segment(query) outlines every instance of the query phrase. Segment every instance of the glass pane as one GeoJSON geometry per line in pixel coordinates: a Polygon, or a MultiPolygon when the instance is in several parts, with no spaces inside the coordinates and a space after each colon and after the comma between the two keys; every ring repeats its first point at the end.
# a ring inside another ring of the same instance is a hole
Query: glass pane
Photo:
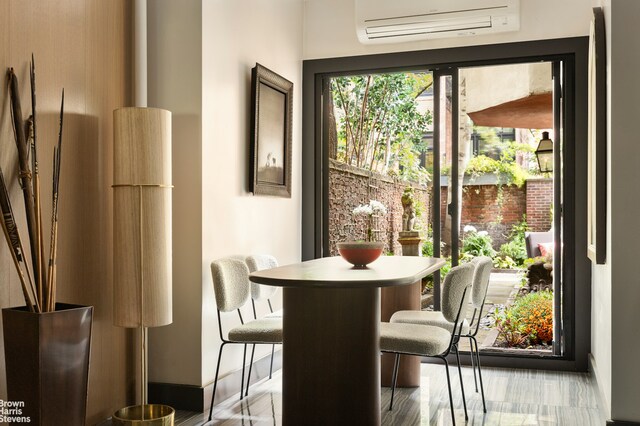
{"type": "MultiPolygon", "coordinates": [[[[552,284],[554,239],[552,229],[554,187],[552,174],[540,173],[534,153],[545,129],[553,135],[553,123],[551,63],[538,63],[462,68],[459,73],[459,125],[458,129],[460,198],[460,263],[466,262],[478,256],[490,256],[494,265],[478,336],[481,351],[507,352],[515,350],[551,355],[553,336],[553,288],[552,284]]],[[[468,342],[461,342],[461,348],[468,351],[468,342]]],[[[473,310],[470,305],[467,317],[471,318],[473,310]]]]}
{"type": "MultiPolygon", "coordinates": [[[[383,242],[385,254],[401,255],[400,232],[410,228],[420,232],[425,239],[428,234],[433,166],[433,78],[430,72],[413,72],[405,72],[333,77],[329,80],[328,143],[330,161],[329,170],[329,255],[338,255],[337,242],[372,239],[383,242]],[[353,214],[356,207],[369,205],[372,199],[385,205],[387,213],[353,214]]],[[[424,253],[431,255],[427,244],[424,253]]]]}

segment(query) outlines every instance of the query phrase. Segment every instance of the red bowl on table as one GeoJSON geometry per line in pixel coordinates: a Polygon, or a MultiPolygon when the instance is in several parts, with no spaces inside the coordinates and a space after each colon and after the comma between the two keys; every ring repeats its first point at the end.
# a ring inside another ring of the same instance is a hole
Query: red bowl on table
{"type": "Polygon", "coordinates": [[[382,253],[384,243],[380,242],[366,242],[342,242],[337,244],[339,254],[348,262],[352,264],[357,268],[365,268],[370,263],[376,260],[382,253]]]}

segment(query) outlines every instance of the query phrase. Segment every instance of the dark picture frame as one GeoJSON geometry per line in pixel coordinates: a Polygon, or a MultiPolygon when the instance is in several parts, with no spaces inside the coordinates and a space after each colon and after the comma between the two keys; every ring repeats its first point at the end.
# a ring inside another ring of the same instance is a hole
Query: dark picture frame
{"type": "Polygon", "coordinates": [[[292,133],[293,83],[260,64],[256,64],[251,73],[252,98],[251,121],[251,133],[250,150],[251,154],[250,181],[250,191],[257,195],[270,195],[291,198],[292,133]]]}
{"type": "Polygon", "coordinates": [[[606,208],[607,186],[607,154],[606,105],[607,100],[606,85],[606,59],[605,26],[604,14],[602,8],[594,7],[589,42],[589,69],[588,82],[589,86],[588,105],[588,190],[587,205],[588,209],[587,232],[587,256],[596,264],[604,264],[606,260],[606,208]]]}

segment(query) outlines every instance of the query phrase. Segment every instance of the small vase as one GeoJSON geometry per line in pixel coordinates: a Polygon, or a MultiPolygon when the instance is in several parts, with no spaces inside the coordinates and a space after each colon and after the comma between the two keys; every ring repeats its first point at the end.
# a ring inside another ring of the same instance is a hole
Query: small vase
{"type": "Polygon", "coordinates": [[[380,242],[366,242],[343,242],[337,243],[337,247],[340,254],[346,261],[354,265],[355,268],[366,268],[366,265],[376,260],[382,253],[384,243],[380,242]]]}

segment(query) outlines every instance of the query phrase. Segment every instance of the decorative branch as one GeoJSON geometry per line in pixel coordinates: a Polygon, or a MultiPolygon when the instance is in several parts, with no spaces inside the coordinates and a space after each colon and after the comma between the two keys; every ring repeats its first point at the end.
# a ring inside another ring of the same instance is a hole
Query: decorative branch
{"type": "Polygon", "coordinates": [[[13,261],[19,276],[25,301],[30,311],[41,312],[40,308],[36,295],[36,290],[30,278],[28,266],[24,258],[24,251],[20,235],[16,224],[7,188],[2,170],[0,168],[0,212],[2,213],[1,224],[7,243],[9,246],[13,261]],[[33,295],[33,300],[27,289],[27,279],[21,265],[23,262],[25,266],[26,274],[29,281],[30,289],[33,295]]]}
{"type": "MultiPolygon", "coordinates": [[[[23,192],[30,245],[34,277],[34,282],[39,283],[39,261],[36,249],[38,240],[32,181],[32,176],[29,164],[29,149],[25,134],[17,78],[12,67],[8,70],[9,86],[9,90],[11,101],[11,109],[13,120],[13,127],[18,153],[20,182],[23,192]]],[[[42,300],[41,295],[41,287],[39,286],[38,291],[39,299],[42,300]]]]}
{"type": "MultiPolygon", "coordinates": [[[[37,243],[35,249],[37,256],[38,265],[36,269],[38,270],[38,284],[41,288],[47,282],[42,223],[42,213],[40,191],[40,183],[37,150],[37,132],[36,107],[35,64],[34,56],[32,53],[32,58],[30,66],[30,81],[32,112],[30,120],[31,125],[29,134],[31,143],[30,145],[32,154],[33,170],[33,188],[35,204],[35,212],[37,243]]],[[[43,292],[46,292],[46,288],[43,288],[43,292]]]]}
{"type": "Polygon", "coordinates": [[[52,207],[50,249],[48,265],[46,260],[42,217],[41,194],[37,149],[36,90],[35,62],[32,54],[30,69],[31,103],[32,112],[29,118],[23,122],[17,78],[12,67],[7,72],[11,105],[12,123],[18,153],[19,181],[23,193],[29,238],[32,270],[30,270],[12,209],[8,190],[1,169],[0,173],[0,223],[12,256],[22,287],[25,302],[31,311],[40,312],[55,311],[57,242],[59,185],[60,179],[64,106],[64,88],[62,94],[59,124],[58,142],[54,149],[52,189],[53,209],[52,207]]]}
{"type": "Polygon", "coordinates": [[[54,159],[52,183],[53,181],[52,198],[51,237],[50,242],[49,275],[48,288],[49,292],[47,297],[49,310],[55,310],[56,271],[58,223],[59,187],[61,160],[62,136],[63,124],[64,102],[64,90],[63,88],[60,113],[58,143],[57,147],[54,147],[54,159]]]}

